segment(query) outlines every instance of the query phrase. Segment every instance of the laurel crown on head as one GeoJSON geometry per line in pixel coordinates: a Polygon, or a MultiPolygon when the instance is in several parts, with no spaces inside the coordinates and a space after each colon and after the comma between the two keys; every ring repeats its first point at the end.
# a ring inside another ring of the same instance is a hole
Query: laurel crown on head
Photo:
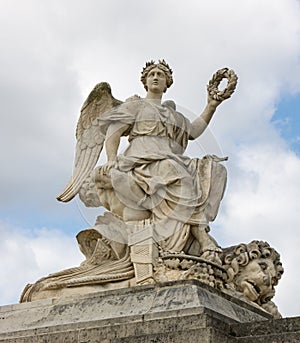
{"type": "Polygon", "coordinates": [[[157,67],[162,70],[165,74],[166,78],[167,88],[168,88],[172,85],[173,81],[173,77],[172,76],[173,72],[169,65],[168,65],[164,59],[160,60],[156,64],[154,60],[147,62],[146,62],[145,66],[142,71],[141,74],[141,82],[143,83],[144,87],[146,90],[147,92],[147,87],[146,83],[147,77],[149,72],[156,67],[157,67]]]}

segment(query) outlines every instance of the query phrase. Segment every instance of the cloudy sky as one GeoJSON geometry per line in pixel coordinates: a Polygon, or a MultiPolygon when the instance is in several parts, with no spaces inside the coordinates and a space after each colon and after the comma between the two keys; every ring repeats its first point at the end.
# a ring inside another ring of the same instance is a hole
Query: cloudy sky
{"type": "Polygon", "coordinates": [[[55,198],[71,174],[73,162],[75,141],[74,134],[80,107],[94,85],[101,81],[109,82],[116,98],[123,100],[134,94],[145,95],[139,79],[141,69],[147,60],[165,58],[174,70],[174,84],[165,97],[174,100],[192,118],[205,107],[206,93],[205,85],[216,70],[225,66],[234,69],[239,77],[238,88],[233,97],[220,106],[206,134],[190,146],[189,153],[195,157],[205,153],[227,155],[228,186],[217,220],[212,225],[212,234],[223,247],[256,239],[267,241],[280,252],[286,272],[277,288],[276,303],[284,316],[300,315],[299,283],[300,277],[300,236],[298,232],[300,216],[300,0],[223,0],[157,1],[129,0],[125,1],[67,0],[38,1],[0,0],[0,35],[1,39],[0,76],[1,125],[0,130],[1,161],[0,226],[0,305],[16,303],[25,284],[55,271],[79,264],[84,259],[77,247],[75,236],[80,230],[92,225],[95,217],[101,210],[86,210],[77,199],[67,204],[58,203],[55,198]]]}

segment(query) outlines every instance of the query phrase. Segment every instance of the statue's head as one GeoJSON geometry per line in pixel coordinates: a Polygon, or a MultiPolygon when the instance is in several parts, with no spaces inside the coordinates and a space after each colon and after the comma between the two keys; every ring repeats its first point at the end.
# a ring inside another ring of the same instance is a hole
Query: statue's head
{"type": "Polygon", "coordinates": [[[166,60],[159,60],[158,63],[154,63],[156,62],[152,60],[150,62],[146,62],[146,64],[141,73],[141,80],[147,92],[147,77],[150,71],[156,67],[163,71],[166,77],[166,85],[167,87],[164,92],[172,85],[173,81],[172,73],[173,73],[171,68],[169,66],[165,61],[166,60]]]}
{"type": "Polygon", "coordinates": [[[283,268],[278,254],[275,249],[271,248],[267,242],[259,241],[253,241],[248,244],[243,244],[223,249],[223,265],[227,272],[228,278],[227,283],[231,285],[237,291],[242,293],[248,299],[260,305],[266,304],[275,294],[274,286],[277,285],[283,273],[283,268]]]}

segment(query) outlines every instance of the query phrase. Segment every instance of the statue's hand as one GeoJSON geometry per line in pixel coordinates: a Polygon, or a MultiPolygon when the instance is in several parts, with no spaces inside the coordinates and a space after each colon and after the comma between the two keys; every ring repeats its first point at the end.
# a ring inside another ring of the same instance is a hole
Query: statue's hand
{"type": "Polygon", "coordinates": [[[107,163],[103,165],[102,169],[102,173],[107,175],[108,174],[109,174],[111,169],[116,166],[116,161],[108,161],[107,163]]]}
{"type": "Polygon", "coordinates": [[[224,100],[217,100],[210,96],[209,92],[207,98],[207,103],[209,107],[216,109],[218,105],[219,106],[222,102],[224,100]]]}

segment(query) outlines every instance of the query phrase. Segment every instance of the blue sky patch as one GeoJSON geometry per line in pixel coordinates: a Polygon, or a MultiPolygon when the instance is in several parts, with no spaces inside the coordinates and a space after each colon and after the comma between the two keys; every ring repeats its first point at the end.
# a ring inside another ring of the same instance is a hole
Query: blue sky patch
{"type": "Polygon", "coordinates": [[[280,133],[280,134],[287,142],[292,150],[296,152],[300,156],[300,93],[296,94],[283,97],[276,107],[277,107],[274,115],[272,119],[272,122],[280,133]]]}

